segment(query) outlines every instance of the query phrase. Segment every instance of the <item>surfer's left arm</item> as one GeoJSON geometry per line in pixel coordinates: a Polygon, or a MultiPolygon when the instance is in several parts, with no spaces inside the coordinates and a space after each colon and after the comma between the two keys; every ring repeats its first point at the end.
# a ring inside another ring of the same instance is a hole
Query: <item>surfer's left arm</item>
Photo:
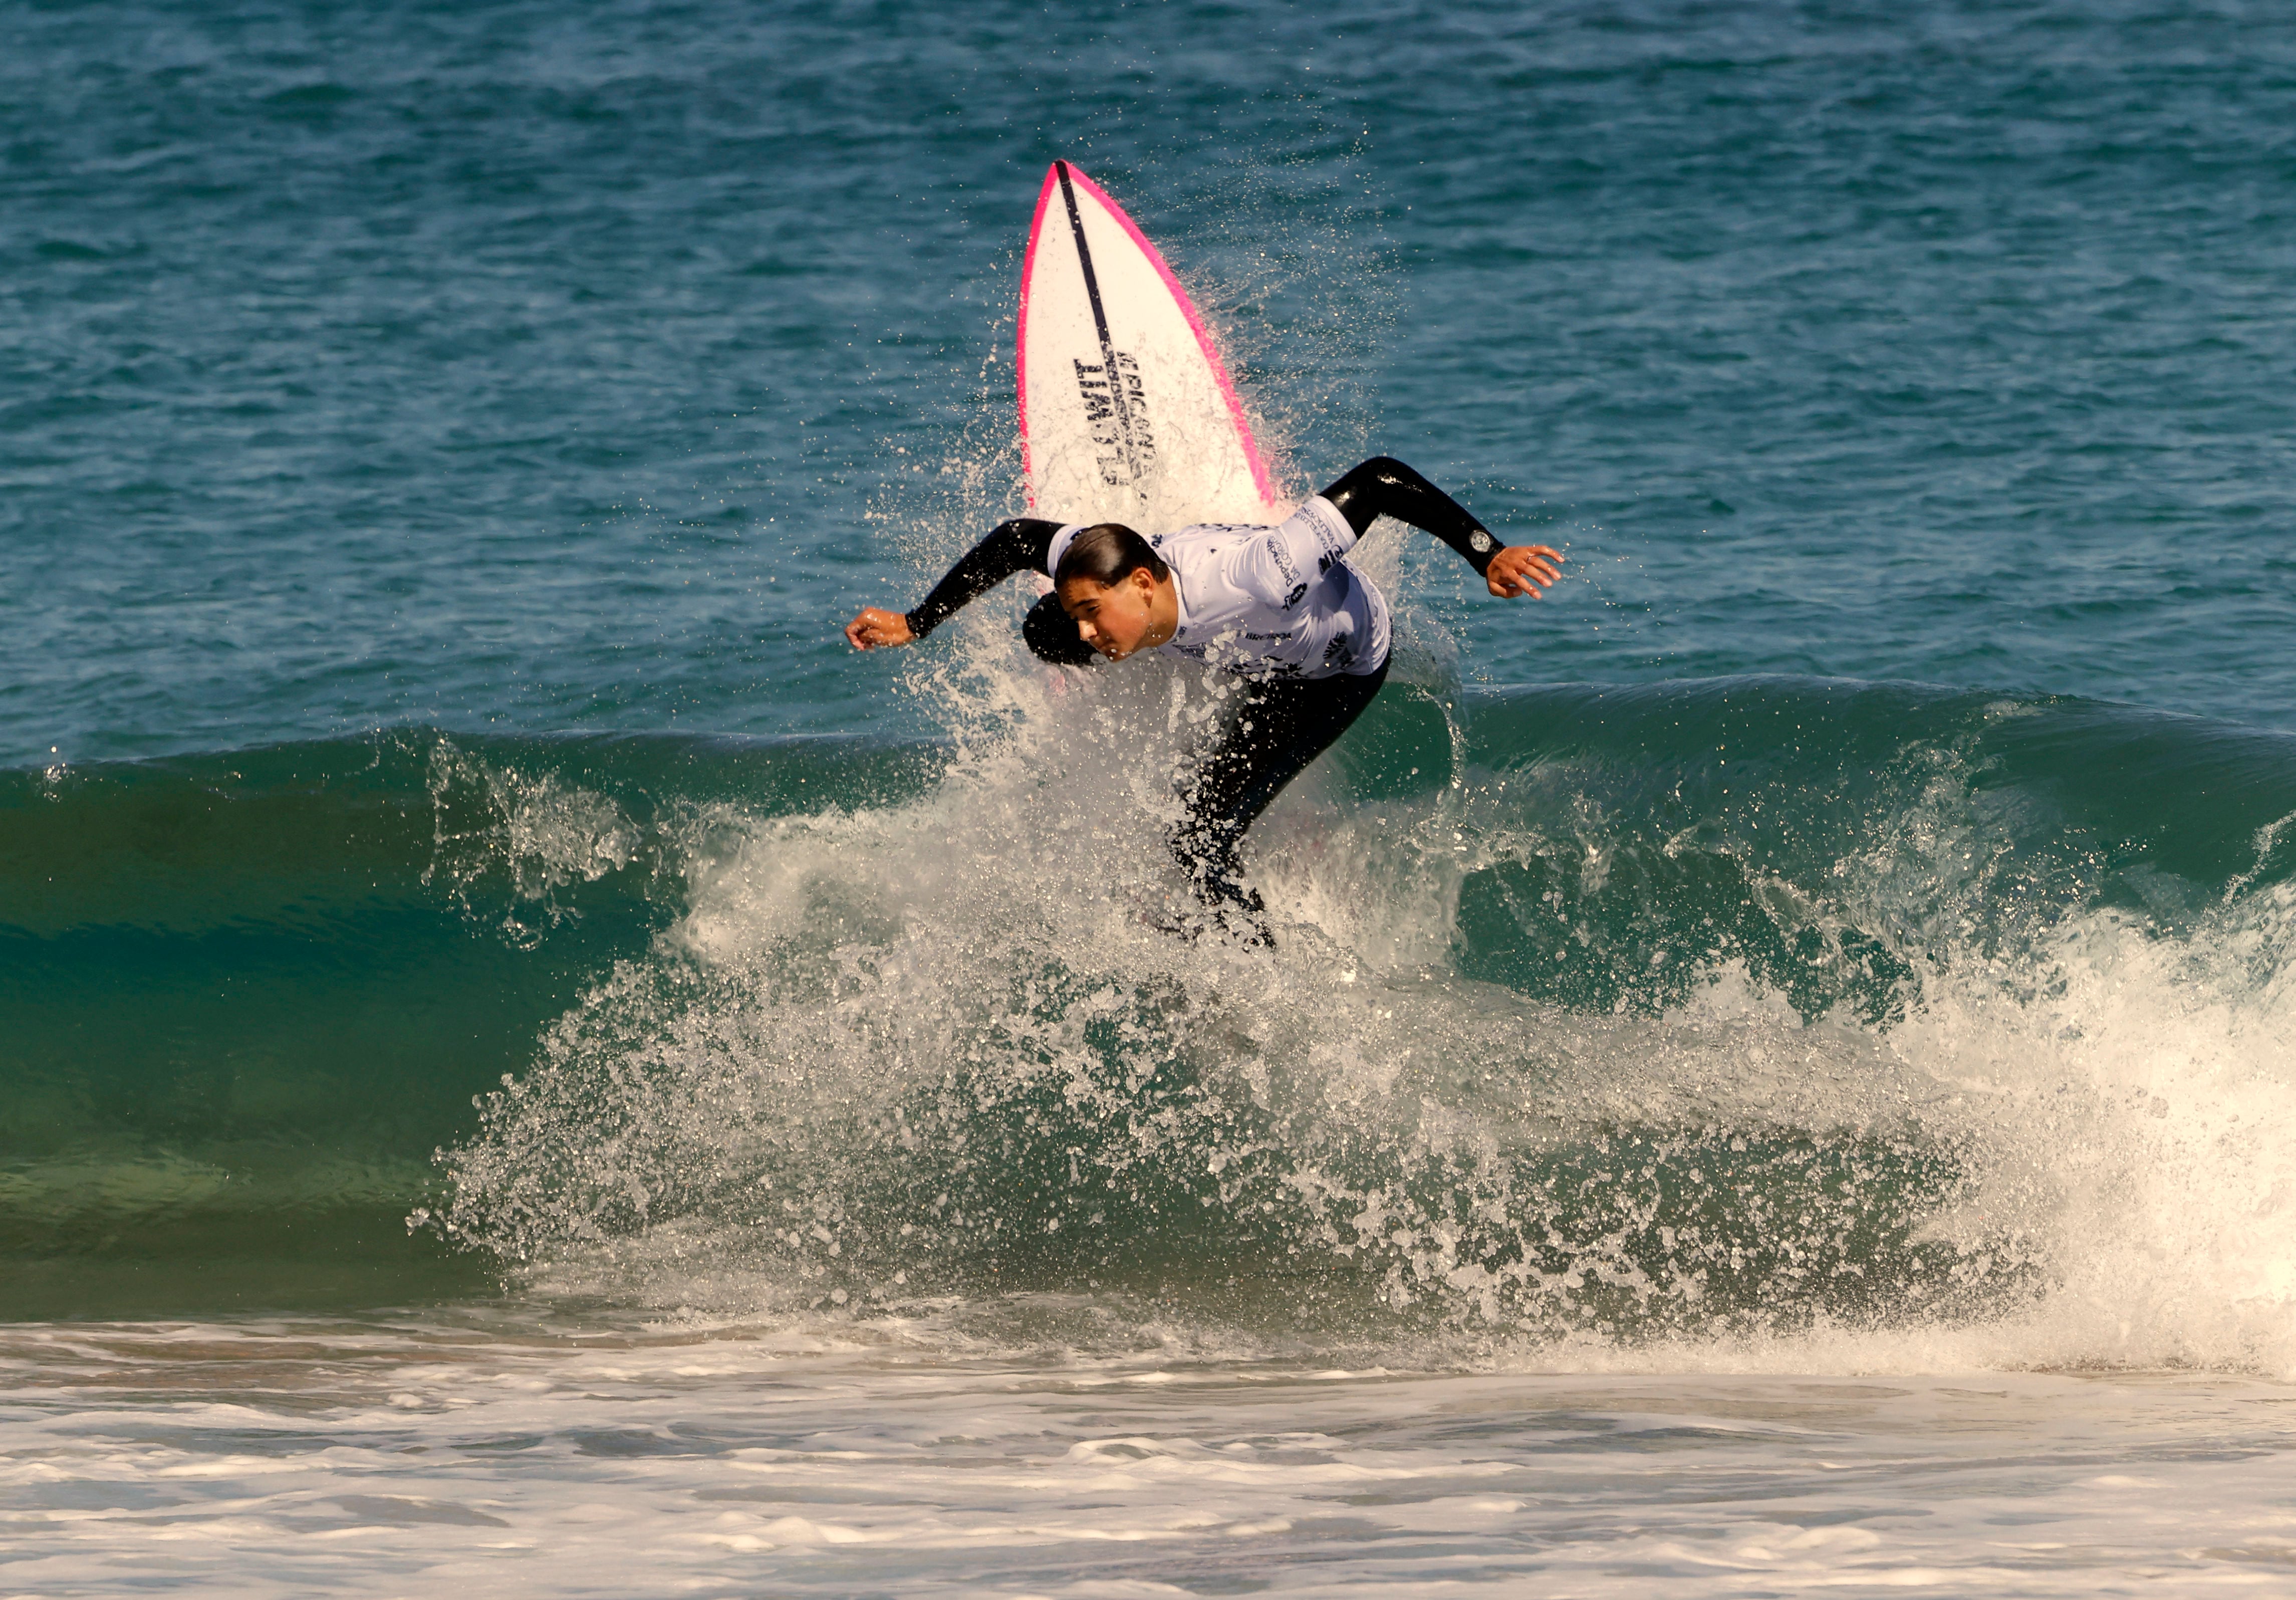
{"type": "Polygon", "coordinates": [[[1558,581],[1562,554],[1545,545],[1506,546],[1460,505],[1410,466],[1392,457],[1379,456],[1363,462],[1325,489],[1323,496],[1344,516],[1359,539],[1381,514],[1392,516],[1438,537],[1455,550],[1484,578],[1490,593],[1500,597],[1539,596],[1540,587],[1558,581]]]}
{"type": "Polygon", "coordinates": [[[865,608],[847,625],[844,634],[855,647],[865,650],[905,644],[923,637],[968,603],[1023,570],[1046,570],[1052,539],[1063,524],[1040,519],[1015,517],[1001,524],[960,559],[917,606],[905,614],[873,607],[865,608]]]}

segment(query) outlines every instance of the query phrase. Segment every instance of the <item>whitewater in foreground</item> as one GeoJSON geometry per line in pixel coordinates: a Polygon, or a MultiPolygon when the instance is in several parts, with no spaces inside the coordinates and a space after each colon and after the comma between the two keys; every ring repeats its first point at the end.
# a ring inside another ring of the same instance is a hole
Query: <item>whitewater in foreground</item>
{"type": "MultiPolygon", "coordinates": [[[[2219,1374],[2001,1372],[1843,1377],[1738,1371],[1611,1371],[1397,1373],[1205,1350],[1175,1330],[1124,1352],[1078,1350],[1075,1332],[1105,1322],[1091,1301],[1034,1296],[993,1306],[963,1338],[928,1317],[852,1325],[587,1331],[539,1318],[444,1318],[12,1330],[0,1348],[10,1374],[8,1593],[52,1596],[123,1593],[694,1595],[1440,1593],[1488,1585],[1585,1596],[1919,1592],[1995,1596],[2281,1591],[2291,1559],[2286,1386],[2219,1374]]],[[[1920,1362],[1918,1350],[1838,1350],[1847,1366],[1920,1362]]],[[[1773,1354],[1792,1367],[1825,1357],[1807,1350],[1773,1354]]]]}

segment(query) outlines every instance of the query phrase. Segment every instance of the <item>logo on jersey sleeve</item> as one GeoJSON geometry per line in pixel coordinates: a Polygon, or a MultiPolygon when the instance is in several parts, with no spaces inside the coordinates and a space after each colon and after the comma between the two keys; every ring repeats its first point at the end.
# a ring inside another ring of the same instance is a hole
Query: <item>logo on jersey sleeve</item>
{"type": "MultiPolygon", "coordinates": [[[[1321,553],[1318,561],[1318,576],[1324,574],[1341,560],[1353,538],[1342,536],[1332,524],[1332,519],[1325,514],[1323,508],[1310,505],[1309,523],[1316,534],[1321,553]]],[[[1351,537],[1353,530],[1350,526],[1346,532],[1351,537]]]]}
{"type": "Polygon", "coordinates": [[[1279,537],[1270,533],[1262,542],[1284,580],[1292,586],[1280,605],[1284,610],[1297,606],[1307,592],[1308,585],[1302,578],[1279,537]]]}

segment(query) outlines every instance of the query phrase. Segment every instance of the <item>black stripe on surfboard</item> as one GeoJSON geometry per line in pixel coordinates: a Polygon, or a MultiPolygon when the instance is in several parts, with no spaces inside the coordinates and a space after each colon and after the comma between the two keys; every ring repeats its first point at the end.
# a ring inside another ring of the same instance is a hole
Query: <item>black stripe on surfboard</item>
{"type": "Polygon", "coordinates": [[[1055,167],[1103,359],[1103,372],[1120,435],[1128,473],[1136,482],[1139,470],[1128,398],[1118,365],[1112,341],[1069,168],[1065,160],[1055,160],[1055,167]]]}

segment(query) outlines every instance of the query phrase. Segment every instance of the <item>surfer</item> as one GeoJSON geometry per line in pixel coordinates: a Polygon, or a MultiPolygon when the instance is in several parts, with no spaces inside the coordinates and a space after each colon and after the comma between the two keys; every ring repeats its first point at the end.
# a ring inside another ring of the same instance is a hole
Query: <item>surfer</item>
{"type": "Polygon", "coordinates": [[[1242,881],[1238,849],[1244,832],[1283,788],[1345,731],[1376,695],[1389,671],[1390,618],[1385,596],[1341,558],[1382,514],[1439,537],[1472,566],[1496,597],[1534,596],[1558,578],[1562,555],[1546,546],[1505,546],[1456,501],[1403,462],[1379,456],[1360,464],[1276,525],[1201,524],[1149,537],[1120,524],[1079,525],[1023,517],[1004,521],[959,560],[918,606],[905,613],[865,607],[845,628],[846,637],[859,650],[903,645],[923,637],[972,600],[1024,569],[1045,574],[1055,586],[1027,615],[1022,636],[1038,658],[1071,666],[1163,649],[1236,672],[1242,684],[1242,703],[1194,770],[1170,848],[1197,893],[1211,909],[1240,923],[1249,942],[1270,943],[1261,898],[1242,881]]]}

